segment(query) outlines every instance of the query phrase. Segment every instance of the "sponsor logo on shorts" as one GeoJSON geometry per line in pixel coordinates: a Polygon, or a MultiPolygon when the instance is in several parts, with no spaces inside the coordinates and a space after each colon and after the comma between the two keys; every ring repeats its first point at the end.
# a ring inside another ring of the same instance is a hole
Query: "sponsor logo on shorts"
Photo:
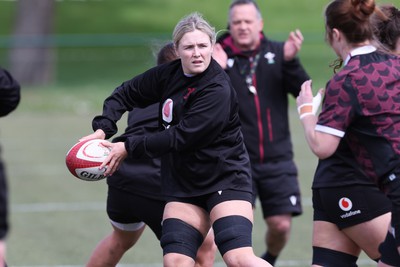
{"type": "Polygon", "coordinates": [[[359,210],[354,210],[356,211],[351,211],[347,213],[343,214],[340,216],[342,219],[346,218],[359,214],[361,214],[361,211],[359,210]]]}
{"type": "Polygon", "coordinates": [[[342,197],[339,201],[339,207],[344,211],[348,211],[352,209],[352,202],[349,198],[345,197],[342,197]]]}
{"type": "Polygon", "coordinates": [[[352,211],[351,210],[353,206],[352,202],[349,198],[345,197],[342,197],[339,201],[338,206],[339,204],[340,209],[347,212],[339,216],[343,219],[359,214],[361,214],[361,212],[360,210],[356,210],[352,211]]]}

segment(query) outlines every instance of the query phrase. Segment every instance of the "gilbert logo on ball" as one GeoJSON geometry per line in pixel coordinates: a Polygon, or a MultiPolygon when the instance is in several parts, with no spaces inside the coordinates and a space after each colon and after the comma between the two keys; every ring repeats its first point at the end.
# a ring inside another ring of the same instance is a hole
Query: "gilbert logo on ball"
{"type": "Polygon", "coordinates": [[[104,140],[100,139],[93,139],[91,140],[83,141],[76,144],[67,152],[66,159],[66,163],[67,167],[71,173],[76,177],[82,180],[89,181],[96,181],[101,180],[105,178],[104,173],[106,169],[99,169],[99,167],[105,159],[109,154],[110,150],[101,144],[104,140]]]}

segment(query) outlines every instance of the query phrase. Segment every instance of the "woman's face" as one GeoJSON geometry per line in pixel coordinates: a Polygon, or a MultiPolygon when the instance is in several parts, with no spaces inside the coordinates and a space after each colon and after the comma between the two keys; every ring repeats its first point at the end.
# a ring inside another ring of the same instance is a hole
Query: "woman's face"
{"type": "Polygon", "coordinates": [[[191,32],[185,33],[179,42],[176,52],[181,59],[183,70],[185,74],[195,75],[201,73],[206,70],[210,63],[212,55],[213,50],[213,46],[208,35],[200,30],[195,30],[191,32]]]}

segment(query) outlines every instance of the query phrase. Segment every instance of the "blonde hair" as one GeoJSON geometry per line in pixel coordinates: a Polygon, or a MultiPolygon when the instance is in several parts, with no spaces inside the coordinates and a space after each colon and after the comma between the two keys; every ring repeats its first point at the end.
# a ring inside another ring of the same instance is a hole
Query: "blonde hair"
{"type": "Polygon", "coordinates": [[[185,34],[197,30],[202,31],[208,35],[210,39],[210,42],[214,45],[216,41],[216,35],[215,30],[203,17],[200,13],[195,12],[188,15],[181,19],[175,27],[173,34],[173,43],[177,49],[180,41],[185,34]]]}

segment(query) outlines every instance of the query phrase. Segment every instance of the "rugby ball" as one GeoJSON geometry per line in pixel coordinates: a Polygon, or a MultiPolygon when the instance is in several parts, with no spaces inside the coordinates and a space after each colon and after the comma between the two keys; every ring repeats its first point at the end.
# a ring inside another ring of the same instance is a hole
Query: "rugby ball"
{"type": "Polygon", "coordinates": [[[72,147],[67,153],[66,158],[66,165],[71,174],[78,178],[82,180],[89,181],[97,181],[106,178],[104,175],[106,168],[99,169],[99,167],[109,154],[110,149],[100,144],[105,141],[101,139],[93,139],[79,142],[72,147]]]}

